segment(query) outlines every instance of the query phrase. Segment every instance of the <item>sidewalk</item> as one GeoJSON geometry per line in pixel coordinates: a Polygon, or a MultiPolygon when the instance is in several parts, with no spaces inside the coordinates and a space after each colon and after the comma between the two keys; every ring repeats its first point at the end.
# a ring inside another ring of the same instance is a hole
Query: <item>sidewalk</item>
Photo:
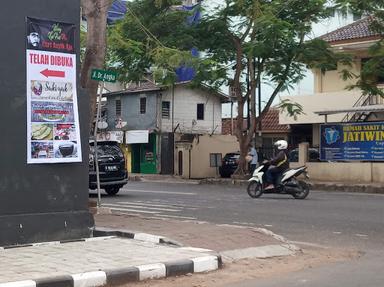
{"type": "Polygon", "coordinates": [[[104,214],[96,214],[95,219],[98,230],[94,233],[96,237],[69,242],[57,242],[41,243],[15,247],[0,247],[1,264],[0,287],[29,287],[102,286],[106,284],[112,286],[149,279],[212,271],[218,269],[224,263],[243,258],[264,258],[296,254],[298,249],[280,237],[264,229],[242,228],[226,225],[215,225],[204,223],[152,220],[124,215],[104,214]],[[154,232],[161,235],[152,235],[154,232]]]}
{"type": "MultiPolygon", "coordinates": [[[[217,177],[218,178],[195,179],[182,179],[181,177],[169,175],[151,174],[132,174],[128,177],[130,181],[157,182],[177,183],[192,184],[221,184],[230,185],[228,184],[237,185],[247,185],[249,181],[242,179],[223,178],[217,177]]],[[[361,183],[339,182],[327,182],[315,181],[310,179],[308,182],[312,185],[312,190],[327,191],[355,192],[366,193],[384,193],[384,185],[379,183],[361,183]]]]}

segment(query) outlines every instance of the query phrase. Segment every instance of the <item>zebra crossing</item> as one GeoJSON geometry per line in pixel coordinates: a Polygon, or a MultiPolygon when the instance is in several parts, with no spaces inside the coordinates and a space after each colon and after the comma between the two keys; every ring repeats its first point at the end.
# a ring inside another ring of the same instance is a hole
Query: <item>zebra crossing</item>
{"type": "Polygon", "coordinates": [[[103,203],[103,207],[109,208],[112,213],[127,214],[127,215],[142,216],[151,218],[164,219],[194,220],[198,220],[196,217],[190,216],[185,215],[186,212],[190,214],[190,211],[194,211],[198,207],[186,205],[182,203],[170,203],[166,201],[161,201],[157,200],[153,201],[137,201],[122,201],[111,203],[103,203]]]}

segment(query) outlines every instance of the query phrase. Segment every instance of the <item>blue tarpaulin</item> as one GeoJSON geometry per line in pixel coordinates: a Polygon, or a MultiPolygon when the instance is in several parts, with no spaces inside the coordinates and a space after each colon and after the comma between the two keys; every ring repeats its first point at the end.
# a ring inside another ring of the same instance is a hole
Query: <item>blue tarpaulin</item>
{"type": "Polygon", "coordinates": [[[108,12],[107,21],[108,24],[113,24],[115,21],[123,19],[127,11],[126,5],[126,1],[121,0],[117,0],[113,2],[108,12]]]}
{"type": "MultiPolygon", "coordinates": [[[[178,82],[180,82],[189,81],[193,79],[196,73],[193,67],[189,67],[184,65],[176,69],[177,81],[178,82]]],[[[187,6],[183,5],[181,9],[184,11],[192,11],[191,15],[187,17],[187,21],[188,25],[192,25],[198,23],[200,19],[201,15],[200,8],[200,1],[199,3],[191,6],[187,6]]],[[[191,51],[192,56],[197,57],[199,56],[199,52],[196,48],[192,48],[191,51]]]]}

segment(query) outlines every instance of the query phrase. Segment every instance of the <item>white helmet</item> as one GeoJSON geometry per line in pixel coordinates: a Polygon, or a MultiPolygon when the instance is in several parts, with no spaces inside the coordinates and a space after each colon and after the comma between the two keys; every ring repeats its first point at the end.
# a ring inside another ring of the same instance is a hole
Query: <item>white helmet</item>
{"type": "Polygon", "coordinates": [[[283,140],[279,140],[275,142],[274,145],[278,150],[282,150],[287,149],[288,145],[287,141],[283,140]]]}

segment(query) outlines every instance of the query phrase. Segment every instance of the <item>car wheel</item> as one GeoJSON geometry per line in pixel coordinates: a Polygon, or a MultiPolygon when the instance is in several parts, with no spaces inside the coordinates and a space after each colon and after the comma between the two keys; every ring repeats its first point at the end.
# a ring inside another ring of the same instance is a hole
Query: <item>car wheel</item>
{"type": "Polygon", "coordinates": [[[116,195],[119,191],[120,187],[107,187],[106,186],[105,191],[108,195],[116,195]]]}

